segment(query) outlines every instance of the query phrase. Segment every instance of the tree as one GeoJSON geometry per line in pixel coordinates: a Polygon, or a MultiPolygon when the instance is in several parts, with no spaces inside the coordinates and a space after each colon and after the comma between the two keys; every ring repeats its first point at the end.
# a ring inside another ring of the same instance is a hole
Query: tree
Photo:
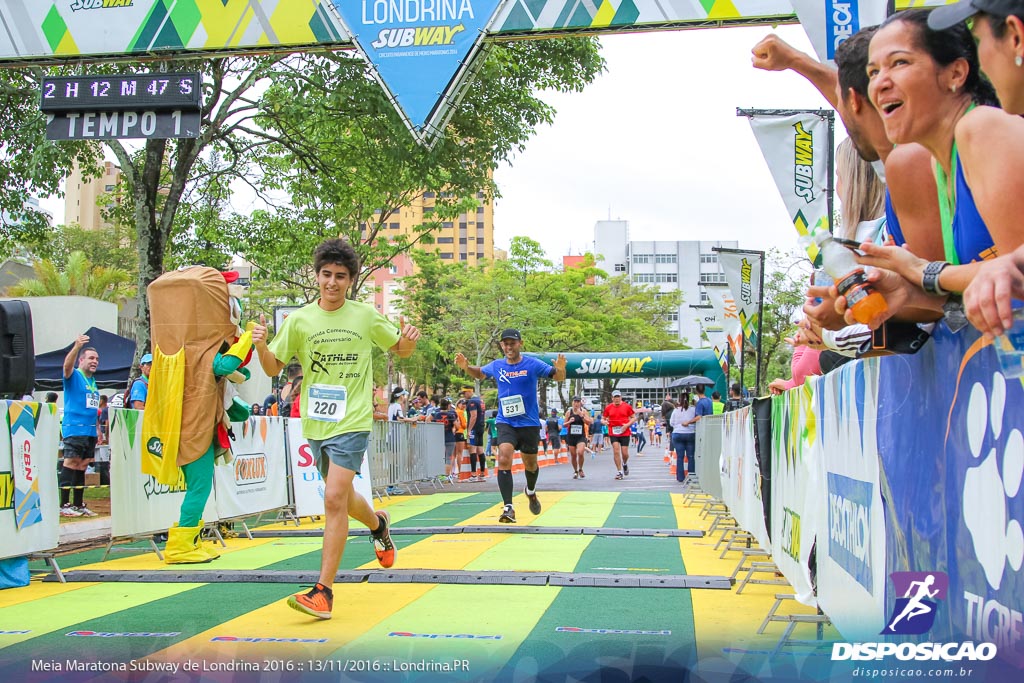
{"type": "Polygon", "coordinates": [[[624,276],[610,279],[588,259],[582,267],[555,271],[536,242],[524,237],[513,238],[507,261],[499,261],[487,267],[469,267],[462,263],[445,264],[434,254],[416,253],[417,273],[403,280],[407,311],[411,320],[423,330],[426,344],[421,343],[415,354],[398,368],[418,381],[444,388],[465,379],[452,363],[455,352],[464,352],[472,365],[482,365],[496,355],[498,338],[503,328],[516,327],[524,332],[527,350],[556,350],[560,352],[606,351],[678,348],[678,341],[666,329],[669,314],[679,306],[679,293],[663,294],[651,288],[632,286],[624,276]]]}
{"type": "MultiPolygon", "coordinates": [[[[27,202],[32,198],[59,194],[59,184],[77,162],[87,176],[98,175],[99,147],[94,143],[77,141],[57,143],[45,140],[45,116],[39,109],[40,82],[45,72],[42,68],[0,69],[0,260],[9,256],[17,246],[45,243],[51,231],[46,213],[29,207],[27,202]]],[[[63,67],[49,70],[54,75],[69,75],[75,67],[63,67]]]]}
{"type": "Polygon", "coordinates": [[[75,251],[70,254],[62,270],[54,261],[44,260],[37,261],[33,267],[37,278],[22,281],[8,289],[8,296],[84,296],[115,303],[121,296],[126,295],[125,286],[130,280],[130,274],[123,270],[93,265],[81,251],[75,251]]]}

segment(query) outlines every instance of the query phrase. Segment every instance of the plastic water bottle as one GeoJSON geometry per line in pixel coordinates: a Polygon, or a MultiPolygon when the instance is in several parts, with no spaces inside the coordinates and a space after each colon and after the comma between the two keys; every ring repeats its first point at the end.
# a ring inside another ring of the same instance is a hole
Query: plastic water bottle
{"type": "Polygon", "coordinates": [[[852,251],[836,242],[827,230],[814,230],[813,237],[821,251],[823,265],[826,272],[835,282],[838,292],[846,298],[847,305],[851,310],[856,321],[865,324],[887,310],[887,303],[883,295],[875,290],[867,281],[864,267],[857,263],[852,251]]]}
{"type": "Polygon", "coordinates": [[[994,345],[1004,376],[1008,379],[1018,378],[1024,376],[1024,308],[1017,308],[1013,314],[1013,327],[994,340],[994,345]]]}

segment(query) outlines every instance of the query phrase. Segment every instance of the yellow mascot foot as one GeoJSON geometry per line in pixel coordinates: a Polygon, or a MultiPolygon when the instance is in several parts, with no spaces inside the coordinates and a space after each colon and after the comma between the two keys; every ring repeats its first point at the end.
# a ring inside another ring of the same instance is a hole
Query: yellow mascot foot
{"type": "Polygon", "coordinates": [[[176,523],[168,532],[168,539],[165,549],[165,563],[170,564],[201,563],[210,562],[213,558],[201,548],[199,541],[203,526],[201,522],[197,527],[179,527],[176,523]]]}

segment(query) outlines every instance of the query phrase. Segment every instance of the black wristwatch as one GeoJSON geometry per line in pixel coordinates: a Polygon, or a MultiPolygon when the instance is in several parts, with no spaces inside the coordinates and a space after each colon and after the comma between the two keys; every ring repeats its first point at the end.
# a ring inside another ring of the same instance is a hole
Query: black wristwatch
{"type": "Polygon", "coordinates": [[[926,293],[937,296],[943,296],[950,293],[939,286],[939,276],[943,269],[951,264],[945,261],[933,261],[926,264],[923,272],[921,286],[926,293]]]}

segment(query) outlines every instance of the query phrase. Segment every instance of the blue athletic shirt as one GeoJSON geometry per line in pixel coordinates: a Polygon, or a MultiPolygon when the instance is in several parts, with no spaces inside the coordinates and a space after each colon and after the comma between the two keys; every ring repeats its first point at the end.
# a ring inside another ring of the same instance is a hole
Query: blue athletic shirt
{"type": "Polygon", "coordinates": [[[995,258],[998,254],[988,229],[978,211],[971,190],[967,185],[959,155],[955,154],[955,209],[952,223],[953,245],[957,259],[962,264],[995,258]]]}
{"type": "Polygon", "coordinates": [[[498,390],[499,411],[495,422],[515,427],[536,427],[540,421],[537,391],[537,380],[542,377],[553,377],[555,369],[546,363],[530,356],[523,356],[517,364],[509,364],[504,358],[497,359],[480,369],[485,375],[495,380],[498,390]]]}
{"type": "Polygon", "coordinates": [[[905,238],[902,232],[898,217],[894,209],[888,189],[885,190],[885,204],[886,230],[893,240],[896,246],[903,246],[906,242],[905,238]]]}
{"type": "Polygon", "coordinates": [[[144,403],[147,401],[148,393],[148,378],[144,376],[140,376],[133,384],[131,390],[129,400],[129,407],[131,407],[133,402],[138,401],[144,403]]]}
{"type": "Polygon", "coordinates": [[[97,437],[97,424],[100,394],[94,377],[87,378],[79,368],[75,368],[70,378],[63,378],[64,408],[62,427],[62,433],[64,437],[76,436],[97,437]]]}

